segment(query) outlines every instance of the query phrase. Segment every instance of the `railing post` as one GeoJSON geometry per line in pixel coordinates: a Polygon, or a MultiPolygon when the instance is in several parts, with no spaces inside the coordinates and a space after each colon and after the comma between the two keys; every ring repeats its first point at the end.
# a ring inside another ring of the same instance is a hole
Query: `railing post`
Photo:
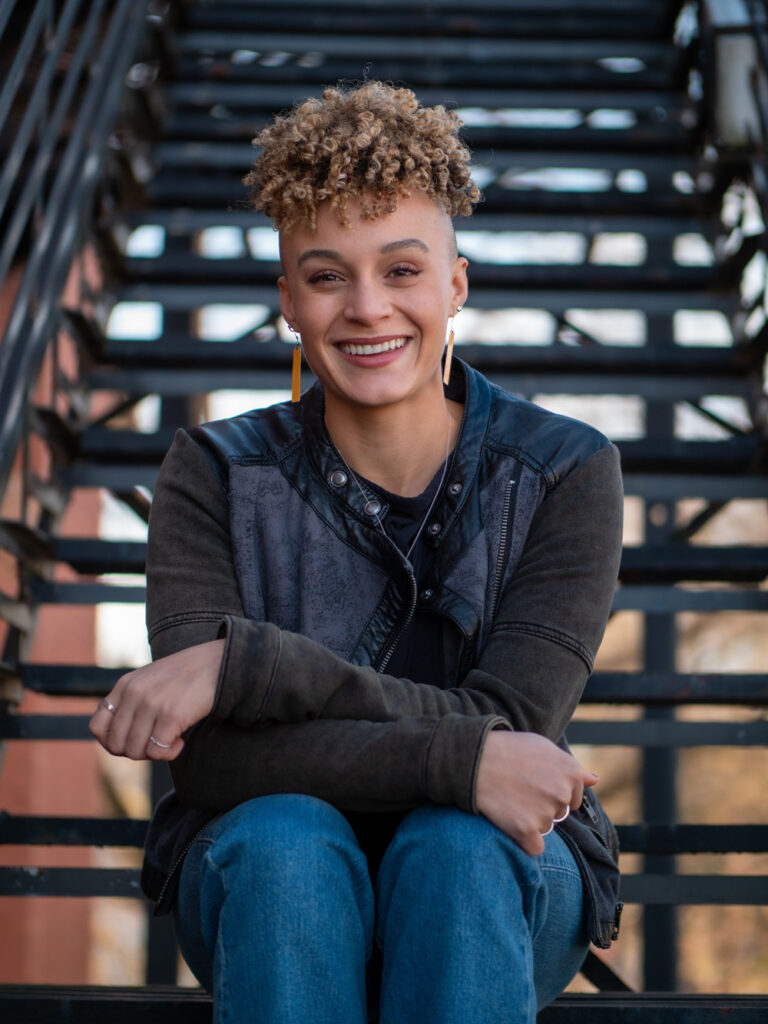
{"type": "MultiPolygon", "coordinates": [[[[677,984],[677,912],[675,907],[651,904],[644,907],[643,930],[644,935],[643,958],[644,989],[656,991],[673,991],[677,984]]],[[[670,746],[661,746],[645,748],[642,758],[642,817],[645,822],[674,825],[677,815],[676,782],[677,754],[670,746]]],[[[646,671],[675,672],[676,626],[674,613],[645,614],[644,663],[646,671]]],[[[645,527],[646,544],[667,543],[675,527],[675,501],[646,504],[645,527]]],[[[646,408],[646,436],[667,439],[674,437],[674,405],[668,401],[648,401],[646,408]]],[[[675,857],[667,855],[649,855],[644,858],[644,872],[658,874],[675,874],[675,857]]],[[[671,317],[648,317],[648,335],[671,342],[674,326],[671,317]]],[[[646,708],[645,715],[647,720],[671,719],[675,716],[674,708],[646,708]]]]}

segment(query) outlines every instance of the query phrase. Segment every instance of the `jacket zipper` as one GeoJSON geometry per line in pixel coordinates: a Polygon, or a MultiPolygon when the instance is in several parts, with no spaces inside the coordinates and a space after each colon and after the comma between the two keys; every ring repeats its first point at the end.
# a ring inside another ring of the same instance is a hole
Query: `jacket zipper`
{"type": "Polygon", "coordinates": [[[589,799],[585,791],[581,806],[586,812],[594,824],[598,826],[600,825],[600,820],[589,799]]]}
{"type": "Polygon", "coordinates": [[[494,620],[497,608],[503,575],[506,563],[506,554],[509,524],[509,515],[511,506],[512,490],[515,483],[515,479],[510,479],[506,486],[502,517],[499,547],[492,593],[490,621],[494,620]]]}
{"type": "Polygon", "coordinates": [[[170,869],[162,886],[156,902],[157,907],[162,906],[166,893],[173,878],[191,848],[210,822],[205,822],[185,845],[170,869]]]}
{"type": "Polygon", "coordinates": [[[378,662],[376,669],[380,672],[384,671],[392,656],[404,632],[411,622],[416,607],[418,591],[414,571],[410,562],[406,562],[406,569],[408,576],[411,591],[409,607],[406,617],[402,620],[394,636],[386,650],[378,662]]]}

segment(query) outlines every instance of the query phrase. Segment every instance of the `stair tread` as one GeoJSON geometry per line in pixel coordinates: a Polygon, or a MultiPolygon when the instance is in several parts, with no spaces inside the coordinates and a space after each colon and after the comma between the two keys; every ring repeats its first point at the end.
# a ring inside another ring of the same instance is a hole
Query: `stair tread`
{"type": "MultiPolygon", "coordinates": [[[[532,89],[461,87],[435,89],[425,86],[419,88],[419,99],[425,106],[441,103],[456,107],[460,116],[470,108],[503,112],[492,116],[502,119],[504,111],[523,110],[601,111],[606,110],[630,111],[663,129],[664,122],[679,121],[684,112],[693,112],[693,106],[683,91],[677,88],[620,92],[614,88],[596,89],[563,88],[556,79],[549,88],[532,89]]],[[[292,106],[297,98],[296,87],[289,84],[209,81],[172,81],[168,87],[168,100],[175,107],[209,108],[213,105],[246,110],[250,119],[271,117],[274,111],[292,106]]],[[[356,39],[345,40],[343,44],[359,54],[366,45],[388,53],[395,44],[400,52],[410,49],[402,39],[396,43],[374,36],[369,42],[356,39]]],[[[321,95],[323,86],[308,84],[303,91],[308,97],[321,95]]],[[[417,59],[423,60],[423,43],[417,40],[412,52],[417,59]]],[[[298,38],[286,36],[283,41],[296,46],[298,38]]],[[[478,55],[484,62],[489,57],[478,55]]],[[[243,39],[241,45],[249,45],[243,39]]]]}
{"type": "MultiPolygon", "coordinates": [[[[628,582],[639,582],[646,579],[658,579],[667,575],[672,579],[717,579],[762,580],[768,572],[768,546],[735,544],[726,546],[690,545],[678,543],[624,547],[620,578],[628,582]]],[[[142,572],[148,546],[142,541],[121,541],[92,538],[58,538],[54,545],[55,556],[83,573],[142,572]]]]}
{"type": "MultiPolygon", "coordinates": [[[[85,845],[139,847],[143,846],[148,820],[135,818],[108,818],[77,816],[18,815],[0,811],[0,844],[19,844],[74,846],[85,845]]],[[[768,852],[768,824],[689,824],[667,825],[642,823],[617,826],[623,852],[737,852],[768,852]]]]}
{"type": "Polygon", "coordinates": [[[233,28],[242,30],[252,28],[267,31],[294,26],[298,18],[304,29],[321,30],[327,26],[337,26],[339,32],[358,32],[375,27],[377,31],[423,33],[439,30],[441,34],[458,34],[472,36],[486,32],[506,31],[518,38],[550,33],[551,38],[568,40],[578,35],[588,39],[589,33],[606,35],[606,15],[610,18],[608,33],[621,39],[632,31],[632,37],[652,38],[664,34],[663,39],[668,45],[669,7],[662,3],[644,5],[640,20],[637,7],[616,4],[564,5],[560,3],[526,4],[497,4],[421,3],[416,8],[401,1],[389,4],[375,2],[316,4],[293,1],[272,9],[260,7],[257,12],[247,5],[216,5],[215,11],[193,7],[187,12],[185,27],[178,35],[183,40],[192,32],[196,43],[206,40],[208,48],[216,46],[221,34],[233,28]]]}
{"type": "MultiPolygon", "coordinates": [[[[696,234],[712,239],[724,233],[716,209],[702,216],[685,209],[671,213],[638,213],[631,210],[607,210],[585,211],[581,209],[537,212],[535,196],[530,193],[531,201],[528,209],[517,212],[475,213],[469,218],[458,217],[453,220],[456,231],[471,237],[478,233],[535,232],[545,234],[549,232],[610,233],[634,233],[652,237],[667,237],[682,234],[696,234]]],[[[120,221],[134,230],[143,226],[163,227],[172,237],[188,235],[213,227],[272,230],[272,223],[263,213],[247,208],[153,208],[120,215],[120,221]]],[[[178,157],[188,164],[192,160],[197,160],[197,144],[179,144],[178,157]]],[[[248,159],[254,155],[251,151],[240,153],[236,165],[240,174],[248,165],[248,159]]],[[[209,149],[208,144],[201,144],[201,151],[209,149]]],[[[633,195],[627,194],[629,207],[633,195]]]]}
{"type": "MultiPolygon", "coordinates": [[[[325,56],[354,58],[360,64],[380,57],[415,63],[414,70],[418,78],[418,64],[423,63],[427,49],[430,63],[450,62],[451,67],[510,60],[555,65],[557,69],[571,62],[591,62],[623,58],[634,58],[647,64],[655,61],[672,65],[680,60],[680,51],[665,40],[596,38],[592,37],[553,39],[519,36],[488,31],[453,31],[450,20],[441,24],[442,32],[419,32],[417,23],[407,32],[391,31],[398,23],[390,16],[374,19],[345,19],[343,31],[337,31],[338,20],[310,12],[301,32],[287,27],[258,29],[185,30],[176,37],[178,52],[195,56],[203,52],[209,58],[218,54],[228,57],[235,51],[252,51],[257,57],[243,68],[258,69],[258,56],[273,53],[286,57],[311,53],[325,56]]],[[[613,74],[618,87],[633,89],[634,74],[625,72],[613,74]]],[[[187,82],[178,78],[178,68],[170,88],[187,82]]],[[[230,85],[217,79],[213,84],[230,85]]],[[[189,84],[204,85],[199,79],[189,84]]],[[[293,103],[295,89],[287,104],[293,103]]]]}
{"type": "MultiPolygon", "coordinates": [[[[581,703],[623,703],[740,704],[758,705],[768,703],[768,673],[691,673],[646,671],[624,672],[602,671],[598,669],[589,677],[581,703]]],[[[111,690],[120,676],[131,670],[130,666],[110,668],[92,665],[23,663],[17,668],[25,687],[34,691],[55,695],[102,696],[111,690]]],[[[0,811],[0,831],[4,819],[0,811]]]]}
{"type": "MultiPolygon", "coordinates": [[[[183,54],[176,60],[175,79],[179,81],[220,81],[276,84],[293,83],[297,97],[304,88],[336,81],[360,78],[361,60],[352,55],[327,55],[316,50],[308,54],[261,54],[250,64],[233,63],[226,51],[217,55],[183,54]]],[[[515,59],[497,63],[445,61],[418,63],[394,54],[377,57],[371,64],[371,72],[381,80],[407,81],[416,88],[486,87],[494,84],[511,88],[535,88],[549,85],[553,70],[552,61],[515,59]]],[[[571,85],[576,88],[605,89],[618,84],[622,91],[639,90],[674,89],[684,87],[688,61],[682,53],[667,51],[643,59],[631,50],[625,55],[618,56],[621,46],[613,46],[609,56],[602,57],[595,53],[591,60],[587,52],[557,66],[557,77],[561,85],[571,85]],[[621,66],[636,62],[631,75],[624,74],[621,66]]],[[[425,46],[429,46],[434,39],[425,39],[425,46]]]]}
{"type": "MultiPolygon", "coordinates": [[[[627,158],[652,152],[667,154],[678,153],[682,155],[692,151],[696,128],[695,122],[685,126],[676,121],[654,122],[623,127],[581,127],[581,121],[562,127],[550,125],[546,128],[532,128],[503,124],[465,125],[461,134],[473,152],[485,148],[499,148],[517,151],[533,150],[540,151],[543,146],[567,152],[572,144],[577,150],[623,152],[627,158]]],[[[223,104],[213,104],[214,112],[189,108],[171,110],[165,129],[166,139],[251,140],[257,131],[268,123],[268,110],[256,116],[250,108],[241,112],[232,112],[223,104]]]]}
{"type": "MultiPolygon", "coordinates": [[[[670,543],[624,548],[619,576],[624,583],[694,581],[761,582],[768,574],[768,546],[751,545],[703,546],[670,543]]],[[[144,541],[120,541],[91,538],[56,538],[54,545],[55,557],[82,574],[125,573],[143,573],[147,547],[144,541]]]]}
{"type": "MultiPolygon", "coordinates": [[[[656,260],[649,264],[629,265],[584,262],[559,264],[547,262],[509,263],[484,262],[469,256],[472,289],[487,287],[567,287],[641,289],[680,289],[687,288],[707,290],[718,287],[726,269],[716,266],[681,266],[670,260],[663,264],[656,260]]],[[[129,257],[125,263],[125,280],[146,284],[168,282],[174,285],[189,282],[212,285],[222,281],[228,288],[242,283],[273,284],[281,273],[280,262],[246,257],[212,258],[191,253],[183,254],[173,253],[160,258],[129,257]]]]}
{"type": "MultiPolygon", "coordinates": [[[[605,289],[551,288],[484,288],[474,284],[468,306],[483,309],[537,308],[563,313],[571,309],[635,309],[670,314],[678,310],[709,310],[735,314],[740,306],[740,298],[730,288],[694,290],[605,289]]],[[[277,288],[256,285],[219,283],[195,284],[174,281],[160,284],[145,282],[122,285],[115,289],[114,295],[117,301],[155,301],[172,310],[189,311],[209,304],[226,303],[245,305],[262,305],[278,314],[277,288]]]]}
{"type": "MultiPolygon", "coordinates": [[[[457,354],[472,366],[486,372],[497,370],[585,370],[614,374],[652,371],[660,376],[715,373],[719,376],[737,376],[760,369],[761,353],[745,344],[713,347],[678,345],[667,339],[656,339],[653,344],[630,346],[606,343],[596,344],[572,344],[556,343],[540,345],[474,343],[469,336],[457,344],[457,354]]],[[[260,341],[249,339],[229,342],[209,341],[168,331],[154,341],[139,339],[106,339],[103,343],[104,362],[116,365],[167,365],[174,369],[186,363],[192,366],[231,365],[235,367],[275,368],[286,369],[291,363],[291,344],[279,341],[260,341]]]]}

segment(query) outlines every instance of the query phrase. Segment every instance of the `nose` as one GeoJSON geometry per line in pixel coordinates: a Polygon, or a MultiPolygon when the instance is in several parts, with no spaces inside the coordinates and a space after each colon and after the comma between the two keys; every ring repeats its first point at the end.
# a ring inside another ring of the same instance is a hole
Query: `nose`
{"type": "Polygon", "coordinates": [[[379,282],[368,277],[362,275],[353,282],[347,292],[347,300],[345,308],[345,315],[348,320],[368,325],[373,324],[387,317],[391,311],[391,303],[385,286],[379,282]]]}

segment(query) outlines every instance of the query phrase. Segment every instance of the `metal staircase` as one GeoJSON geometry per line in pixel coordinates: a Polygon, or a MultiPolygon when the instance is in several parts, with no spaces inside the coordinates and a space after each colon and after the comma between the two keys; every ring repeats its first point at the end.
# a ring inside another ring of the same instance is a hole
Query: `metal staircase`
{"type": "MultiPolygon", "coordinates": [[[[24,712],[24,690],[58,696],[106,694],[121,671],[102,666],[35,664],[27,658],[38,609],[48,606],[143,601],[143,541],[58,536],[57,524],[73,490],[105,489],[146,522],[154,477],[176,427],[199,421],[210,392],[288,389],[290,356],[279,320],[275,239],[265,219],[247,209],[240,180],[254,157],[249,138],[273,113],[339,79],[382,78],[411,85],[424,103],[441,102],[460,110],[485,200],[472,220],[457,223],[460,250],[470,258],[470,298],[457,326],[462,357],[507,388],[536,400],[592,419],[620,445],[627,496],[641,508],[642,535],[625,548],[614,612],[640,612],[645,626],[640,669],[596,672],[588,685],[584,712],[569,731],[571,743],[639,747],[644,756],[638,787],[641,821],[619,828],[624,851],[644,855],[644,867],[625,877],[623,899],[645,906],[644,988],[670,992],[666,996],[618,995],[619,979],[592,963],[592,979],[612,993],[566,996],[540,1016],[549,1023],[624,1021],[629,1007],[647,1020],[704,1022],[727,1008],[741,1024],[765,1018],[768,997],[676,995],[677,904],[767,904],[768,875],[676,874],[676,854],[768,851],[768,826],[760,816],[737,825],[679,824],[675,793],[676,749],[700,746],[766,746],[768,723],[753,710],[768,705],[768,675],[720,667],[706,674],[681,670],[679,615],[684,612],[768,613],[768,537],[701,542],[705,530],[736,499],[761,503],[768,497],[766,266],[765,132],[737,147],[722,145],[714,109],[719,39],[754,39],[756,68],[767,66],[765,5],[748,4],[745,24],[719,25],[711,7],[669,0],[479,0],[475,3],[393,0],[182,1],[145,6],[141,53],[134,4],[98,5],[100,39],[135,25],[125,74],[130,88],[120,114],[115,97],[91,159],[91,192],[66,206],[74,181],[65,131],[57,140],[40,189],[15,230],[27,240],[9,252],[8,266],[24,267],[54,256],[57,278],[9,323],[32,325],[0,344],[0,481],[23,479],[24,500],[0,522],[0,542],[18,566],[18,591],[1,595],[0,740],[86,739],[86,716],[24,712]],[[53,389],[42,403],[27,400],[45,357],[65,336],[77,358],[55,366],[53,389]],[[98,270],[80,274],[80,301],[58,300],[70,260],[87,245],[98,270]],[[47,200],[57,195],[70,232],[40,256],[47,200]],[[41,437],[52,458],[45,479],[31,468],[29,452],[41,437]],[[640,718],[592,716],[590,705],[643,707],[640,718]],[[139,428],[130,418],[148,396],[157,396],[153,424],[139,428]],[[119,327],[144,310],[156,326],[142,333],[119,327]],[[710,430],[683,430],[683,408],[710,430]],[[730,709],[721,719],[708,712],[719,704],[730,709]]],[[[167,1021],[210,1019],[206,1000],[174,993],[41,990],[0,985],[0,1004],[13,1020],[69,1020],[104,1011],[116,1022],[145,1012],[167,1021]]],[[[140,846],[145,823],[135,820],[53,819],[0,812],[0,844],[140,846]]],[[[129,869],[0,867],[0,895],[138,895],[137,872],[129,869]]],[[[21,54],[35,17],[58,40],[64,19],[43,3],[0,24],[5,52],[21,54]]],[[[173,947],[163,922],[151,926],[147,981],[174,983],[173,947]]],[[[23,154],[10,196],[18,202],[46,136],[23,154]]],[[[0,126],[8,111],[23,112],[8,84],[0,94],[0,126]]],[[[88,19],[79,11],[63,53],[76,48],[88,19]]],[[[25,82],[37,36],[18,65],[25,82]]],[[[117,56],[106,47],[92,55],[93,67],[117,56]]],[[[5,157],[16,152],[10,131],[5,157]]]]}

